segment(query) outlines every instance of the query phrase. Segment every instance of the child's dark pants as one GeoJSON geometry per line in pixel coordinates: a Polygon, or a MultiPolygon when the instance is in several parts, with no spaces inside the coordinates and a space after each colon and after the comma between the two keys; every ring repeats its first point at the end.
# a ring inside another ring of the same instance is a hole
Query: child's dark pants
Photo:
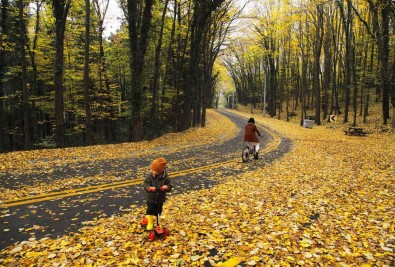
{"type": "Polygon", "coordinates": [[[157,214],[161,215],[163,206],[163,203],[159,203],[157,204],[149,202],[147,202],[147,206],[146,215],[154,215],[156,216],[157,214]]]}

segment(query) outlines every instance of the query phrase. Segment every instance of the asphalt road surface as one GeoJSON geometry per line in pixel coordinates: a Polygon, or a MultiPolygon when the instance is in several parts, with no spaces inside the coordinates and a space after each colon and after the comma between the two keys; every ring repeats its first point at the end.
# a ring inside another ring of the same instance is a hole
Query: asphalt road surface
{"type": "MultiPolygon", "coordinates": [[[[55,238],[63,235],[75,233],[84,226],[83,222],[92,220],[96,218],[112,216],[130,212],[130,205],[144,205],[144,196],[140,178],[134,170],[144,168],[148,171],[152,159],[158,157],[165,157],[170,163],[175,162],[168,171],[174,188],[171,194],[177,194],[189,190],[197,190],[214,186],[218,181],[206,178],[205,174],[220,170],[225,175],[233,175],[237,172],[242,172],[244,168],[234,169],[225,164],[236,160],[241,162],[241,151],[243,147],[243,136],[246,119],[224,111],[218,111],[232,120],[240,130],[234,138],[223,143],[208,145],[199,145],[191,148],[181,149],[177,152],[167,152],[164,148],[158,147],[146,153],[146,157],[131,157],[127,159],[116,159],[78,163],[58,166],[50,175],[37,169],[30,174],[22,174],[0,173],[0,188],[15,189],[30,185],[38,182],[49,183],[55,180],[59,181],[76,176],[83,177],[89,177],[100,174],[124,173],[123,181],[99,187],[99,185],[76,185],[68,190],[47,194],[43,197],[4,203],[6,207],[0,209],[0,251],[10,245],[33,237],[39,239],[44,237],[55,238]]],[[[272,131],[268,132],[264,125],[256,124],[263,135],[261,139],[261,148],[273,141],[273,134],[282,140],[279,146],[269,153],[261,156],[258,161],[247,162],[249,169],[262,168],[273,161],[281,157],[291,149],[291,141],[272,131]]]]}

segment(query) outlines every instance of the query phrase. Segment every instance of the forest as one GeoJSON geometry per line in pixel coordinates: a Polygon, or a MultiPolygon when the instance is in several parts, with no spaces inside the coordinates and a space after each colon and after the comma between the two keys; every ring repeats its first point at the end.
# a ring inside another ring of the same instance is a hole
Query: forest
{"type": "Polygon", "coordinates": [[[167,133],[184,131],[192,127],[205,127],[206,109],[216,106],[220,92],[230,95],[229,90],[235,90],[238,104],[250,104],[254,107],[265,104],[266,112],[273,117],[299,115],[301,120],[313,111],[316,125],[329,118],[329,114],[343,114],[344,122],[356,123],[356,116],[369,117],[369,103],[379,103],[382,108],[382,124],[395,126],[395,4],[392,0],[276,1],[250,1],[224,0],[116,0],[117,5],[123,12],[121,27],[109,37],[104,35],[106,17],[109,9],[113,8],[108,0],[1,0],[0,35],[0,152],[43,148],[75,146],[149,140],[167,133]],[[227,75],[231,81],[224,92],[221,82],[227,75]],[[247,3],[254,8],[243,9],[247,3]]]}
{"type": "Polygon", "coordinates": [[[223,60],[234,82],[237,93],[238,102],[251,104],[256,107],[265,102],[265,109],[270,116],[279,118],[282,112],[287,119],[300,111],[301,125],[308,112],[312,114],[316,124],[320,125],[323,120],[329,120],[329,114],[342,114],[344,124],[349,122],[356,126],[357,116],[362,116],[364,123],[369,113],[369,103],[380,103],[382,107],[382,123],[387,126],[392,112],[392,128],[395,128],[395,1],[375,1],[371,0],[351,1],[337,0],[333,1],[266,1],[260,1],[250,15],[253,19],[250,27],[253,38],[236,38],[225,52],[223,60]]]}
{"type": "Polygon", "coordinates": [[[233,1],[215,1],[116,1],[126,16],[120,29],[107,39],[103,37],[105,15],[110,7],[109,0],[14,1],[2,0],[1,33],[0,99],[2,127],[0,149],[3,151],[55,146],[60,147],[90,144],[135,141],[150,139],[170,131],[182,131],[194,126],[205,126],[205,109],[211,105],[215,86],[215,76],[212,72],[214,63],[232,19],[228,14],[233,7],[233,1]]]}

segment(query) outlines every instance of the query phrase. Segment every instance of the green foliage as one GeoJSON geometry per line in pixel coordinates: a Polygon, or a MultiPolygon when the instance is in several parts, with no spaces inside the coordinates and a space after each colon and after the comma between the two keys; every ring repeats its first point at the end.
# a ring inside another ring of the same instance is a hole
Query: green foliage
{"type": "Polygon", "coordinates": [[[43,149],[44,148],[55,148],[56,146],[54,135],[49,135],[45,137],[37,142],[33,144],[35,148],[43,149]]]}

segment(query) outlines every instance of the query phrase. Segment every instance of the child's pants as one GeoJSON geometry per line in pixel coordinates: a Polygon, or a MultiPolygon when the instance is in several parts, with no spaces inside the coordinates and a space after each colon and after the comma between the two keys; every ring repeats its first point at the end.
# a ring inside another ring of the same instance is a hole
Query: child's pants
{"type": "Polygon", "coordinates": [[[254,146],[255,144],[255,151],[258,152],[260,147],[259,145],[261,145],[259,143],[247,142],[246,141],[246,145],[250,145],[250,149],[252,149],[254,146]]]}
{"type": "Polygon", "coordinates": [[[147,206],[146,215],[152,215],[156,216],[157,214],[161,215],[163,207],[163,203],[159,203],[157,204],[149,202],[147,202],[147,206]]]}

